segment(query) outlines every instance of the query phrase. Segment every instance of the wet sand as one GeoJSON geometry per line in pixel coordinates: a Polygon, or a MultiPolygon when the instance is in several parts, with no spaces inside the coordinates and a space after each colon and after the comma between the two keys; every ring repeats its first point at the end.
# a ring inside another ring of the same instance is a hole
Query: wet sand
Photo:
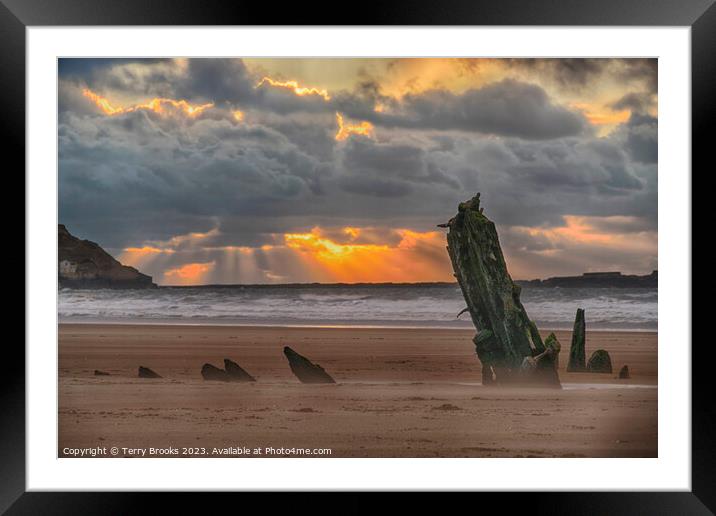
{"type": "Polygon", "coordinates": [[[72,456],[82,451],[108,457],[115,446],[119,456],[181,456],[214,457],[218,456],[427,457],[657,457],[657,334],[645,332],[587,332],[587,356],[600,347],[610,352],[614,374],[565,373],[571,332],[555,332],[562,345],[560,369],[563,390],[489,387],[480,386],[480,364],[471,341],[474,331],[441,329],[325,328],[76,324],[61,324],[59,330],[59,433],[58,456],[72,456]],[[292,375],[281,349],[286,345],[318,363],[337,380],[337,385],[303,385],[292,375]],[[222,367],[224,358],[233,359],[257,379],[257,383],[237,384],[204,381],[199,373],[203,362],[222,367]],[[137,366],[150,367],[164,377],[160,379],[137,379],[137,366]],[[632,377],[628,380],[617,380],[617,371],[628,363],[632,377]],[[111,374],[94,377],[95,368],[111,374]]]}

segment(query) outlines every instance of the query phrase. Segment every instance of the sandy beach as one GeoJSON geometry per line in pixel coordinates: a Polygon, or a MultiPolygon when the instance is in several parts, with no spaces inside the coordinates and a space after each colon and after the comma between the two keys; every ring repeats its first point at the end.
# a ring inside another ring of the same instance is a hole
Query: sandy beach
{"type": "Polygon", "coordinates": [[[59,457],[75,456],[82,449],[119,449],[117,456],[142,456],[142,448],[163,450],[150,456],[195,456],[466,457],[657,457],[657,334],[648,332],[587,332],[587,355],[600,347],[610,352],[614,374],[568,373],[564,371],[572,332],[556,331],[562,346],[559,366],[563,390],[480,386],[480,363],[474,353],[473,330],[434,329],[338,328],[83,324],[59,324],[59,457]],[[303,385],[292,375],[281,349],[287,345],[324,367],[338,382],[334,385],[303,385]],[[257,383],[239,384],[203,381],[200,370],[205,361],[221,367],[225,358],[233,359],[257,379],[257,383]],[[160,379],[138,379],[136,370],[141,364],[164,376],[160,379]],[[623,364],[630,366],[631,379],[619,381],[616,374],[623,364]],[[109,372],[110,376],[94,376],[95,369],[109,372]]]}

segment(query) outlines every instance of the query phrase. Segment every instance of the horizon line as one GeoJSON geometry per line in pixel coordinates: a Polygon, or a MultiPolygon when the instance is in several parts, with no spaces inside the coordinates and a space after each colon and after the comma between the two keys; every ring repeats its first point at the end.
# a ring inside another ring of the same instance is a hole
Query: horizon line
{"type": "MultiPolygon", "coordinates": [[[[428,286],[451,285],[459,285],[457,281],[452,282],[438,281],[422,281],[420,282],[334,282],[329,283],[315,282],[268,283],[213,283],[186,285],[165,285],[157,284],[158,287],[171,288],[188,288],[211,287],[225,288],[232,287],[296,287],[317,286],[328,287],[351,286],[398,286],[419,285],[428,286]]],[[[514,279],[513,282],[527,282],[544,281],[557,278],[580,278],[587,274],[596,274],[588,271],[580,275],[562,276],[553,276],[546,278],[522,279],[514,279]]],[[[613,273],[619,273],[624,277],[635,276],[640,277],[649,276],[659,269],[655,269],[650,272],[643,274],[624,274],[619,271],[597,271],[600,273],[606,272],[613,273]]]]}

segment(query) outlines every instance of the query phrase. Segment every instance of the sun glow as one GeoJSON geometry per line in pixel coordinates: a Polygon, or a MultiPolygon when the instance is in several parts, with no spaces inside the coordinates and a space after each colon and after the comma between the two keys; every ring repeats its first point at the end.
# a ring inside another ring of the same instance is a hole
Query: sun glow
{"type": "Polygon", "coordinates": [[[374,133],[374,126],[369,122],[363,121],[359,124],[349,124],[345,122],[343,117],[340,113],[336,112],[336,117],[338,125],[338,130],[335,136],[336,141],[344,141],[352,135],[358,135],[368,137],[372,137],[374,133]]]}
{"type": "Polygon", "coordinates": [[[397,243],[359,243],[358,240],[364,233],[363,228],[345,227],[341,231],[347,238],[348,242],[340,242],[326,235],[323,229],[316,227],[308,233],[293,233],[284,235],[286,247],[296,252],[307,268],[320,272],[327,280],[352,283],[359,282],[406,282],[429,281],[453,281],[448,256],[444,249],[445,244],[444,235],[437,232],[417,232],[405,229],[390,230],[397,238],[397,243]]]}
{"type": "Polygon", "coordinates": [[[580,111],[591,125],[598,126],[598,132],[599,136],[604,136],[613,130],[617,125],[628,121],[632,113],[628,110],[615,111],[586,103],[578,103],[574,102],[569,105],[574,109],[580,111]]]}
{"type": "Polygon", "coordinates": [[[621,216],[603,217],[593,217],[566,215],[562,217],[566,225],[546,228],[540,227],[515,227],[516,231],[527,234],[532,237],[544,238],[551,243],[551,248],[543,252],[556,252],[570,245],[576,244],[609,248],[649,250],[655,243],[652,235],[649,231],[633,232],[621,232],[617,229],[609,230],[601,228],[599,224],[627,224],[634,218],[621,216]]]}
{"type": "Polygon", "coordinates": [[[321,89],[313,87],[306,87],[300,86],[298,82],[294,80],[282,81],[275,80],[269,77],[263,77],[259,83],[255,87],[258,88],[265,84],[269,84],[270,86],[288,89],[298,96],[316,95],[322,97],[325,101],[329,101],[330,97],[326,89],[321,89]]]}
{"type": "Polygon", "coordinates": [[[195,117],[199,115],[204,111],[214,106],[214,103],[198,104],[194,105],[189,103],[185,100],[177,100],[165,98],[155,98],[143,103],[128,107],[114,106],[108,99],[97,94],[86,87],[83,91],[83,95],[91,101],[106,115],[111,116],[141,110],[145,110],[152,111],[159,114],[168,114],[169,110],[174,110],[180,112],[189,117],[195,117]]]}
{"type": "Polygon", "coordinates": [[[212,261],[213,262],[199,263],[190,263],[176,268],[170,269],[164,272],[164,278],[173,284],[182,284],[191,285],[200,284],[213,269],[216,263],[212,261]]]}

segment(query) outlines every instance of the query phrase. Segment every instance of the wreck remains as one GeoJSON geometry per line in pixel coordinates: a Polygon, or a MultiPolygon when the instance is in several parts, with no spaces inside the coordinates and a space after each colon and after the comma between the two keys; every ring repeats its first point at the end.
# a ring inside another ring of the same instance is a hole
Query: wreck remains
{"type": "Polygon", "coordinates": [[[334,379],[319,365],[312,362],[307,358],[299,354],[289,347],[285,346],[283,351],[289,363],[290,368],[293,373],[302,383],[315,384],[329,384],[336,383],[334,379]]]}
{"type": "Polygon", "coordinates": [[[558,340],[552,335],[543,343],[537,328],[528,316],[520,300],[521,287],[514,283],[508,272],[494,223],[485,216],[480,205],[480,193],[473,198],[458,205],[458,214],[448,222],[438,226],[448,228],[447,247],[456,277],[461,289],[477,333],[473,340],[478,357],[482,364],[482,385],[516,383],[560,387],[557,369],[557,359],[560,349],[558,340]]]}
{"type": "Polygon", "coordinates": [[[585,339],[586,332],[585,315],[584,309],[578,307],[573,328],[572,339],[569,358],[569,362],[567,368],[567,372],[581,372],[586,370],[585,339]]]}

